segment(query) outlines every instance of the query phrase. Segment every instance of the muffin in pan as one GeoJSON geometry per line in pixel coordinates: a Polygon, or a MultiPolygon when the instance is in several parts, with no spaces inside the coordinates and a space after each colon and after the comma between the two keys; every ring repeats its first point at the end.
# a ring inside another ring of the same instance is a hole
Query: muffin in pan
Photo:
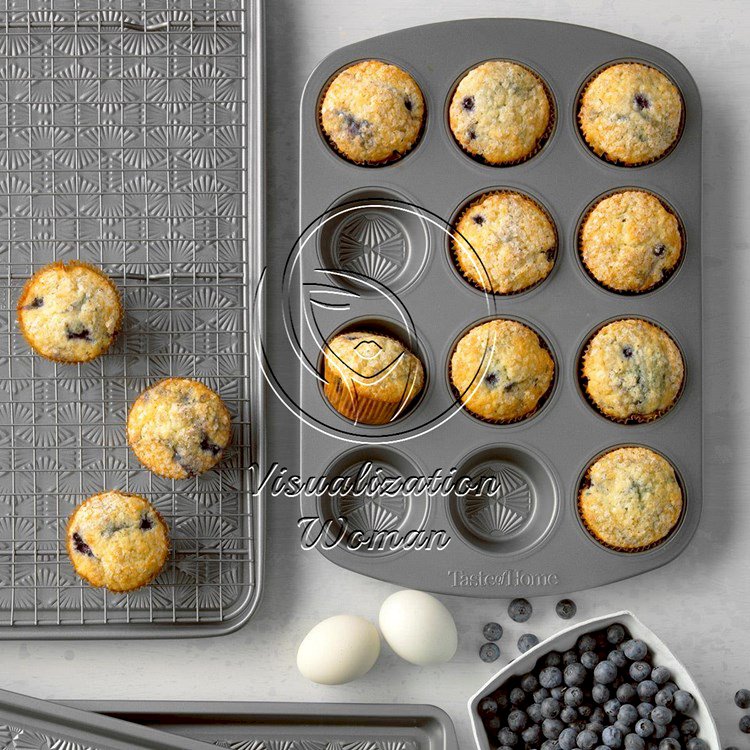
{"type": "Polygon", "coordinates": [[[127,434],[128,442],[141,463],[153,472],[165,478],[184,479],[203,473],[218,464],[231,438],[231,417],[220,396],[201,382],[184,378],[169,378],[158,382],[142,392],[131,407],[127,421],[127,434]]]}
{"type": "Polygon", "coordinates": [[[584,89],[580,102],[578,117],[581,132],[587,144],[599,156],[611,162],[632,166],[651,162],[663,156],[673,147],[680,135],[683,118],[683,102],[678,88],[665,74],[653,67],[637,63],[620,63],[609,66],[594,76],[584,89]]]}
{"type": "Polygon", "coordinates": [[[17,304],[17,314],[19,327],[25,339],[35,351],[46,358],[63,363],[76,363],[87,362],[104,353],[114,341],[122,324],[123,310],[118,290],[106,274],[91,265],[78,261],[52,263],[37,271],[25,284],[17,304]]]}
{"type": "Polygon", "coordinates": [[[654,546],[666,538],[678,523],[683,507],[683,493],[673,467],[663,456],[646,447],[635,446],[615,449],[598,458],[588,469],[579,493],[578,506],[581,519],[591,535],[605,546],[624,551],[638,551],[654,546]]]}
{"type": "Polygon", "coordinates": [[[108,491],[91,496],[79,506],[70,517],[67,528],[67,552],[78,575],[96,587],[104,587],[114,592],[132,591],[148,584],[160,573],[168,557],[170,546],[168,528],[161,516],[147,500],[137,495],[115,491],[108,491]]]}
{"type": "Polygon", "coordinates": [[[546,86],[536,74],[521,64],[506,60],[491,60],[474,67],[459,82],[452,97],[449,108],[450,129],[461,148],[470,155],[492,165],[506,165],[525,160],[536,152],[549,132],[553,121],[553,110],[546,86]]]}
{"type": "Polygon", "coordinates": [[[537,333],[521,323],[506,319],[494,319],[474,327],[458,341],[450,361],[450,381],[466,409],[476,417],[492,423],[509,423],[529,417],[535,412],[552,387],[555,369],[553,358],[537,333]]]}
{"type": "Polygon", "coordinates": [[[622,190],[607,196],[597,202],[585,217],[580,229],[579,244],[580,257],[589,274],[600,284],[613,291],[635,294],[650,291],[664,282],[675,270],[683,254],[683,241],[679,222],[675,214],[654,194],[640,190],[622,190]]]}
{"type": "Polygon", "coordinates": [[[386,424],[401,415],[421,392],[425,382],[424,368],[419,358],[407,349],[400,341],[385,335],[364,331],[352,331],[335,336],[327,342],[324,352],[324,394],[333,408],[345,417],[359,423],[374,425],[386,424]]]}
{"type": "Polygon", "coordinates": [[[514,294],[535,286],[547,277],[554,266],[557,242],[555,227],[548,215],[534,200],[520,193],[509,191],[498,191],[485,194],[471,203],[461,215],[456,225],[457,234],[453,241],[453,250],[457,266],[466,279],[481,289],[499,294],[514,294]]]}
{"type": "Polygon", "coordinates": [[[642,319],[622,319],[605,325],[590,339],[583,356],[581,372],[586,393],[593,405],[611,420],[625,422],[643,422],[652,420],[667,412],[675,403],[680,393],[684,378],[684,362],[679,348],[669,335],[659,327],[642,319]]]}
{"type": "Polygon", "coordinates": [[[422,93],[414,79],[405,71],[398,67],[378,60],[366,60],[351,65],[336,75],[323,95],[319,115],[322,131],[336,150],[347,159],[357,164],[380,165],[399,159],[413,148],[419,139],[425,120],[425,105],[422,93]]]}

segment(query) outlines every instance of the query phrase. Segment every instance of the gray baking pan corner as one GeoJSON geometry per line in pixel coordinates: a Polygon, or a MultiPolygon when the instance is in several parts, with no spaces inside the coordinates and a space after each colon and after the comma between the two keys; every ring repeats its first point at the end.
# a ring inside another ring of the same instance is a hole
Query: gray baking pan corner
{"type": "Polygon", "coordinates": [[[343,541],[320,550],[337,565],[380,579],[437,592],[481,597],[561,593],[593,587],[643,573],[670,562],[686,548],[698,525],[702,506],[701,183],[701,105],[696,85],[683,65],[665,51],[632,39],[589,28],[536,20],[478,19],[415,27],[356,43],[333,52],[310,75],[300,103],[300,229],[313,238],[300,256],[299,284],[302,311],[318,328],[300,323],[302,348],[309,363],[321,362],[320,341],[354,326],[383,331],[412,341],[426,368],[424,395],[400,418],[384,428],[351,424],[327,405],[315,370],[300,369],[302,476],[355,474],[368,461],[387,476],[422,475],[455,468],[458,476],[497,476],[503,488],[490,497],[412,496],[303,497],[302,513],[343,527],[343,541]],[[469,286],[453,267],[447,235],[451,221],[473,196],[498,188],[518,190],[536,199],[550,214],[559,232],[555,268],[546,280],[528,292],[512,296],[486,295],[469,286]],[[674,409],[648,424],[616,425],[593,410],[582,394],[578,377],[578,357],[589,336],[603,323],[629,315],[653,320],[671,334],[683,351],[686,367],[685,387],[674,409]],[[684,127],[676,147],[658,162],[637,168],[618,167],[595,156],[579,136],[575,107],[583,85],[599,68],[615,61],[641,61],[663,70],[679,87],[685,103],[684,127]],[[504,427],[480,422],[462,410],[448,383],[447,366],[455,340],[477,321],[496,316],[520,319],[542,334],[556,361],[556,382],[545,404],[531,419],[504,427]],[[401,160],[377,168],[352,165],[332,150],[318,127],[318,103],[329,79],[348,64],[373,57],[405,68],[418,83],[426,99],[426,125],[417,146],[401,160]],[[547,83],[557,113],[553,131],[539,153],[519,165],[498,168],[476,162],[457,147],[447,124],[448,103],[455,83],[473,66],[492,58],[514,59],[531,68],[547,83]],[[586,468],[601,453],[618,445],[650,446],[673,462],[686,500],[679,524],[665,541],[652,549],[628,554],[608,549],[594,541],[579,521],[575,499],[586,468]],[[596,198],[627,186],[652,191],[679,216],[686,247],[680,266],[665,283],[647,294],[627,296],[604,290],[587,276],[578,257],[576,239],[580,218],[596,198]],[[447,548],[413,549],[361,544],[379,532],[395,530],[403,536],[418,529],[451,537],[447,548]],[[310,289],[321,290],[323,268],[330,288],[346,291],[346,306],[309,303],[310,289]]]}
{"type": "Polygon", "coordinates": [[[200,740],[235,750],[264,750],[278,747],[287,750],[305,750],[333,748],[355,748],[363,750],[459,750],[453,723],[444,711],[431,705],[249,702],[186,702],[111,701],[79,702],[70,705],[157,728],[163,731],[200,740]]]}

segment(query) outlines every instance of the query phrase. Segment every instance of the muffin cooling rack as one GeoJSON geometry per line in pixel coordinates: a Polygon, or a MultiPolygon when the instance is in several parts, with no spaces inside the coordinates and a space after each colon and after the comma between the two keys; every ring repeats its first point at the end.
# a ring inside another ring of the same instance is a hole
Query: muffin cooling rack
{"type": "Polygon", "coordinates": [[[495,476],[502,491],[461,499],[455,494],[406,494],[402,497],[305,497],[302,515],[328,521],[344,543],[354,530],[368,538],[377,531],[445,531],[451,539],[446,549],[386,549],[337,543],[321,550],[340,566],[395,583],[445,593],[484,597],[560,593],[592,587],[639,574],[671,561],[685,549],[697,527],[702,505],[701,336],[701,106],[696,86],[686,69],[668,53],[635,40],[592,29],[543,21],[480,19],[416,27],[363,41],[333,52],[311,74],[301,100],[300,226],[303,236],[297,269],[302,296],[300,335],[306,364],[301,371],[301,463],[303,476],[355,474],[367,461],[389,477],[422,476],[455,468],[457,476],[495,476]],[[452,263],[448,233],[463,207],[483,192],[511,189],[526,194],[546,209],[558,229],[557,255],[552,273],[532,290],[510,296],[487,295],[466,283],[452,263]],[[681,396],[669,413],[649,423],[619,424],[604,418],[585,400],[579,380],[579,359],[589,337],[605,323],[626,316],[657,322],[679,344],[687,369],[681,396]],[[682,94],[685,116],[678,144],[662,159],[638,168],[615,165],[597,157],[584,143],[575,117],[579,95],[591,76],[609,63],[642,62],[666,73],[682,94]],[[460,408],[450,386],[448,364],[457,339],[475,324],[495,316],[519,320],[541,334],[555,360],[556,380],[543,406],[529,419],[505,426],[481,422],[460,408]],[[652,548],[628,553],[605,548],[584,529],[577,511],[577,494],[589,463],[612,447],[642,444],[664,455],[674,465],[685,498],[682,515],[670,536],[652,548]],[[321,98],[333,76],[352,63],[369,59],[392,63],[407,71],[422,89],[427,114],[420,140],[405,157],[382,166],[358,166],[333,151],[318,125],[321,98]],[[620,294],[600,287],[586,274],[578,254],[578,231],[583,216],[595,200],[625,187],[653,192],[680,218],[684,247],[681,265],[661,286],[641,295],[620,294]],[[455,85],[474,66],[491,59],[513,60],[534,71],[547,86],[555,111],[554,125],[541,149],[523,163],[501,167],[476,162],[458,147],[448,125],[448,108],[455,85]],[[421,358],[426,370],[425,390],[401,418],[384,427],[350,423],[327,404],[314,363],[321,363],[320,345],[335,334],[355,329],[386,333],[402,340],[421,358]]]}
{"type": "Polygon", "coordinates": [[[263,461],[263,409],[251,351],[251,294],[261,261],[262,215],[262,135],[260,111],[263,36],[260,3],[253,0],[105,0],[87,3],[9,0],[0,14],[0,479],[0,638],[115,637],[166,637],[220,634],[239,626],[253,612],[261,591],[264,522],[262,502],[250,493],[250,465],[263,461]],[[126,315],[123,333],[108,354],[82,366],[55,364],[32,354],[15,325],[15,304],[26,277],[49,262],[77,258],[101,266],[122,291],[126,315]],[[196,377],[219,392],[233,415],[233,443],[220,468],[195,479],[175,482],[158,478],[140,466],[126,444],[125,421],[128,408],[144,387],[166,376],[196,377]],[[65,524],[72,509],[89,495],[107,488],[135,492],[146,496],[170,523],[172,539],[171,561],[155,583],[127,596],[94,589],[77,579],[65,552],[65,524]]]}

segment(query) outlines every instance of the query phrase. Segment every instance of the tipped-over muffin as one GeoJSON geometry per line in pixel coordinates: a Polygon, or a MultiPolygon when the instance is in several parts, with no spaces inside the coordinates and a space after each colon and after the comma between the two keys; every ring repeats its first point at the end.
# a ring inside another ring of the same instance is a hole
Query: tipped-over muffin
{"type": "Polygon", "coordinates": [[[582,96],[578,116],[581,131],[589,147],[598,155],[609,161],[630,166],[646,163],[657,159],[669,151],[679,137],[683,115],[683,104],[679,90],[667,76],[655,68],[637,63],[620,63],[608,67],[596,75],[586,87],[582,96]]]}
{"type": "Polygon", "coordinates": [[[168,528],[160,515],[148,501],[137,495],[115,491],[109,491],[91,496],[76,509],[69,519],[67,530],[67,552],[78,575],[96,587],[104,587],[114,592],[132,591],[150,583],[161,571],[168,557],[170,545],[168,528]]]}
{"type": "Polygon", "coordinates": [[[329,402],[340,414],[358,423],[374,425],[385,424],[402,415],[407,407],[421,392],[425,382],[424,369],[420,360],[399,341],[387,336],[368,332],[353,331],[336,336],[328,341],[324,353],[324,393],[329,402]]]}
{"type": "Polygon", "coordinates": [[[456,226],[457,232],[453,244],[456,262],[462,274],[475,285],[484,290],[500,294],[513,294],[533,287],[548,276],[554,265],[557,241],[555,228],[547,213],[531,198],[516,192],[495,192],[485,194],[471,204],[462,214],[456,226]]]}
{"type": "Polygon", "coordinates": [[[513,320],[495,319],[474,327],[460,339],[451,358],[450,371],[451,382],[467,410],[482,420],[499,423],[513,422],[528,417],[538,409],[541,401],[551,389],[555,367],[553,359],[537,333],[528,327],[513,320]]]}
{"type": "Polygon", "coordinates": [[[461,79],[453,95],[449,110],[450,128],[459,145],[469,154],[492,165],[512,164],[530,157],[538,150],[551,125],[552,110],[548,93],[545,86],[536,74],[524,66],[507,60],[490,60],[472,69],[461,79]]]}
{"type": "Polygon", "coordinates": [[[590,466],[579,494],[579,513],[589,532],[600,542],[616,549],[633,551],[651,546],[661,541],[674,529],[681,515],[683,504],[683,494],[672,465],[661,455],[645,447],[624,447],[607,452],[590,466]]]}
{"type": "Polygon", "coordinates": [[[320,112],[321,127],[330,142],[340,154],[354,163],[375,165],[389,162],[400,158],[411,150],[419,139],[425,116],[424,98],[414,79],[401,68],[376,60],[367,60],[349,66],[335,77],[324,94],[320,112]]]}
{"type": "Polygon", "coordinates": [[[49,359],[65,363],[87,362],[105,352],[113,342],[120,330],[123,314],[120,296],[113,282],[99,269],[78,261],[52,263],[37,271],[26,283],[17,304],[17,312],[19,327],[25,339],[36,352],[49,359]]]}
{"type": "Polygon", "coordinates": [[[679,396],[684,377],[684,363],[679,349],[670,336],[659,327],[641,319],[622,319],[604,326],[590,340],[583,357],[582,375],[586,392],[593,403],[602,413],[616,421],[648,421],[661,415],[671,408],[679,396]]]}
{"type": "Polygon", "coordinates": [[[582,223],[579,241],[579,250],[583,264],[594,279],[605,287],[618,292],[639,293],[649,291],[665,281],[677,267],[683,252],[683,243],[678,219],[654,194],[638,190],[624,190],[605,197],[592,208],[582,223]]]}
{"type": "Polygon", "coordinates": [[[128,442],[141,463],[153,472],[165,478],[182,479],[198,475],[214,467],[221,459],[231,437],[231,420],[229,412],[218,394],[200,382],[183,378],[170,378],[156,383],[141,393],[132,406],[127,419],[127,432],[128,442]]]}

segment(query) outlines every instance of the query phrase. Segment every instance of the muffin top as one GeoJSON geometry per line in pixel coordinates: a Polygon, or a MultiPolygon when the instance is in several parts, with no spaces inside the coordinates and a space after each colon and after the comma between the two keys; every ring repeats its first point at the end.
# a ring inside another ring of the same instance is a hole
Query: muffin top
{"type": "Polygon", "coordinates": [[[162,518],[149,502],[140,496],[114,491],[108,491],[90,497],[76,509],[69,520],[67,532],[67,551],[78,574],[96,587],[103,586],[114,592],[130,591],[147,584],[156,577],[167,560],[169,549],[168,529],[162,518]]]}
{"type": "Polygon", "coordinates": [[[451,359],[451,381],[466,408],[475,415],[488,421],[509,422],[523,418],[534,412],[543,396],[549,391],[554,376],[554,362],[549,352],[543,345],[538,334],[526,326],[513,320],[496,319],[474,327],[459,340],[451,359]]]}
{"type": "Polygon", "coordinates": [[[519,193],[498,192],[483,195],[466,209],[455,226],[459,234],[453,243],[456,260],[464,276],[484,290],[502,294],[518,292],[533,286],[545,278],[553,268],[556,248],[556,233],[553,225],[546,213],[535,201],[519,193]]]}
{"type": "Polygon", "coordinates": [[[17,303],[17,315],[20,329],[31,346],[41,355],[53,360],[70,363],[88,361],[103,353],[113,342],[119,330],[122,318],[122,307],[119,294],[113,283],[102,271],[79,261],[53,263],[39,270],[28,280],[17,303]]]}
{"type": "Polygon", "coordinates": [[[623,63],[613,65],[600,72],[585,88],[579,110],[579,123],[584,138],[595,153],[610,161],[631,165],[636,165],[655,160],[669,150],[679,136],[683,106],[679,91],[672,81],[655,68],[637,63],[623,63]]]}
{"type": "Polygon", "coordinates": [[[212,390],[200,382],[182,378],[169,378],[155,384],[141,393],[134,403],[128,415],[127,426],[128,441],[139,460],[152,471],[166,478],[183,479],[203,473],[218,464],[231,437],[231,421],[229,412],[219,396],[212,390]]]}
{"type": "Polygon", "coordinates": [[[679,519],[683,503],[682,492],[673,468],[667,460],[652,450],[642,447],[626,447],[610,451],[593,463],[587,473],[587,481],[579,496],[579,510],[585,524],[598,539],[609,546],[630,550],[649,546],[659,541],[669,534],[679,519]]]}
{"type": "Polygon", "coordinates": [[[662,413],[673,405],[679,394],[684,375],[683,359],[677,345],[666,332],[651,323],[638,319],[624,319],[607,324],[595,334],[589,343],[583,358],[582,374],[586,382],[586,391],[597,407],[605,414],[617,420],[646,420],[662,413]]]}
{"type": "Polygon", "coordinates": [[[419,358],[409,351],[400,341],[380,334],[353,331],[336,336],[328,342],[324,353],[325,357],[326,380],[330,382],[334,379],[342,383],[342,387],[359,396],[390,403],[406,403],[419,393],[424,385],[424,368],[419,358]]]}
{"type": "Polygon", "coordinates": [[[376,164],[400,158],[416,144],[422,128],[425,112],[423,95],[413,78],[401,68],[376,60],[367,60],[349,66],[334,78],[324,95],[320,115],[322,129],[338,151],[351,161],[362,164],[376,164]]]}
{"type": "Polygon", "coordinates": [[[453,95],[449,110],[450,127],[455,138],[465,151],[491,164],[498,165],[516,162],[533,154],[549,127],[551,115],[550,101],[545,87],[539,78],[523,65],[505,60],[492,60],[476,66],[462,78],[453,95]]]}
{"type": "Polygon", "coordinates": [[[594,278],[603,285],[617,291],[638,293],[647,291],[665,280],[678,264],[682,253],[682,239],[677,218],[656,196],[643,191],[629,190],[615,193],[599,201],[584,220],[580,237],[580,252],[583,263],[594,278]]]}

